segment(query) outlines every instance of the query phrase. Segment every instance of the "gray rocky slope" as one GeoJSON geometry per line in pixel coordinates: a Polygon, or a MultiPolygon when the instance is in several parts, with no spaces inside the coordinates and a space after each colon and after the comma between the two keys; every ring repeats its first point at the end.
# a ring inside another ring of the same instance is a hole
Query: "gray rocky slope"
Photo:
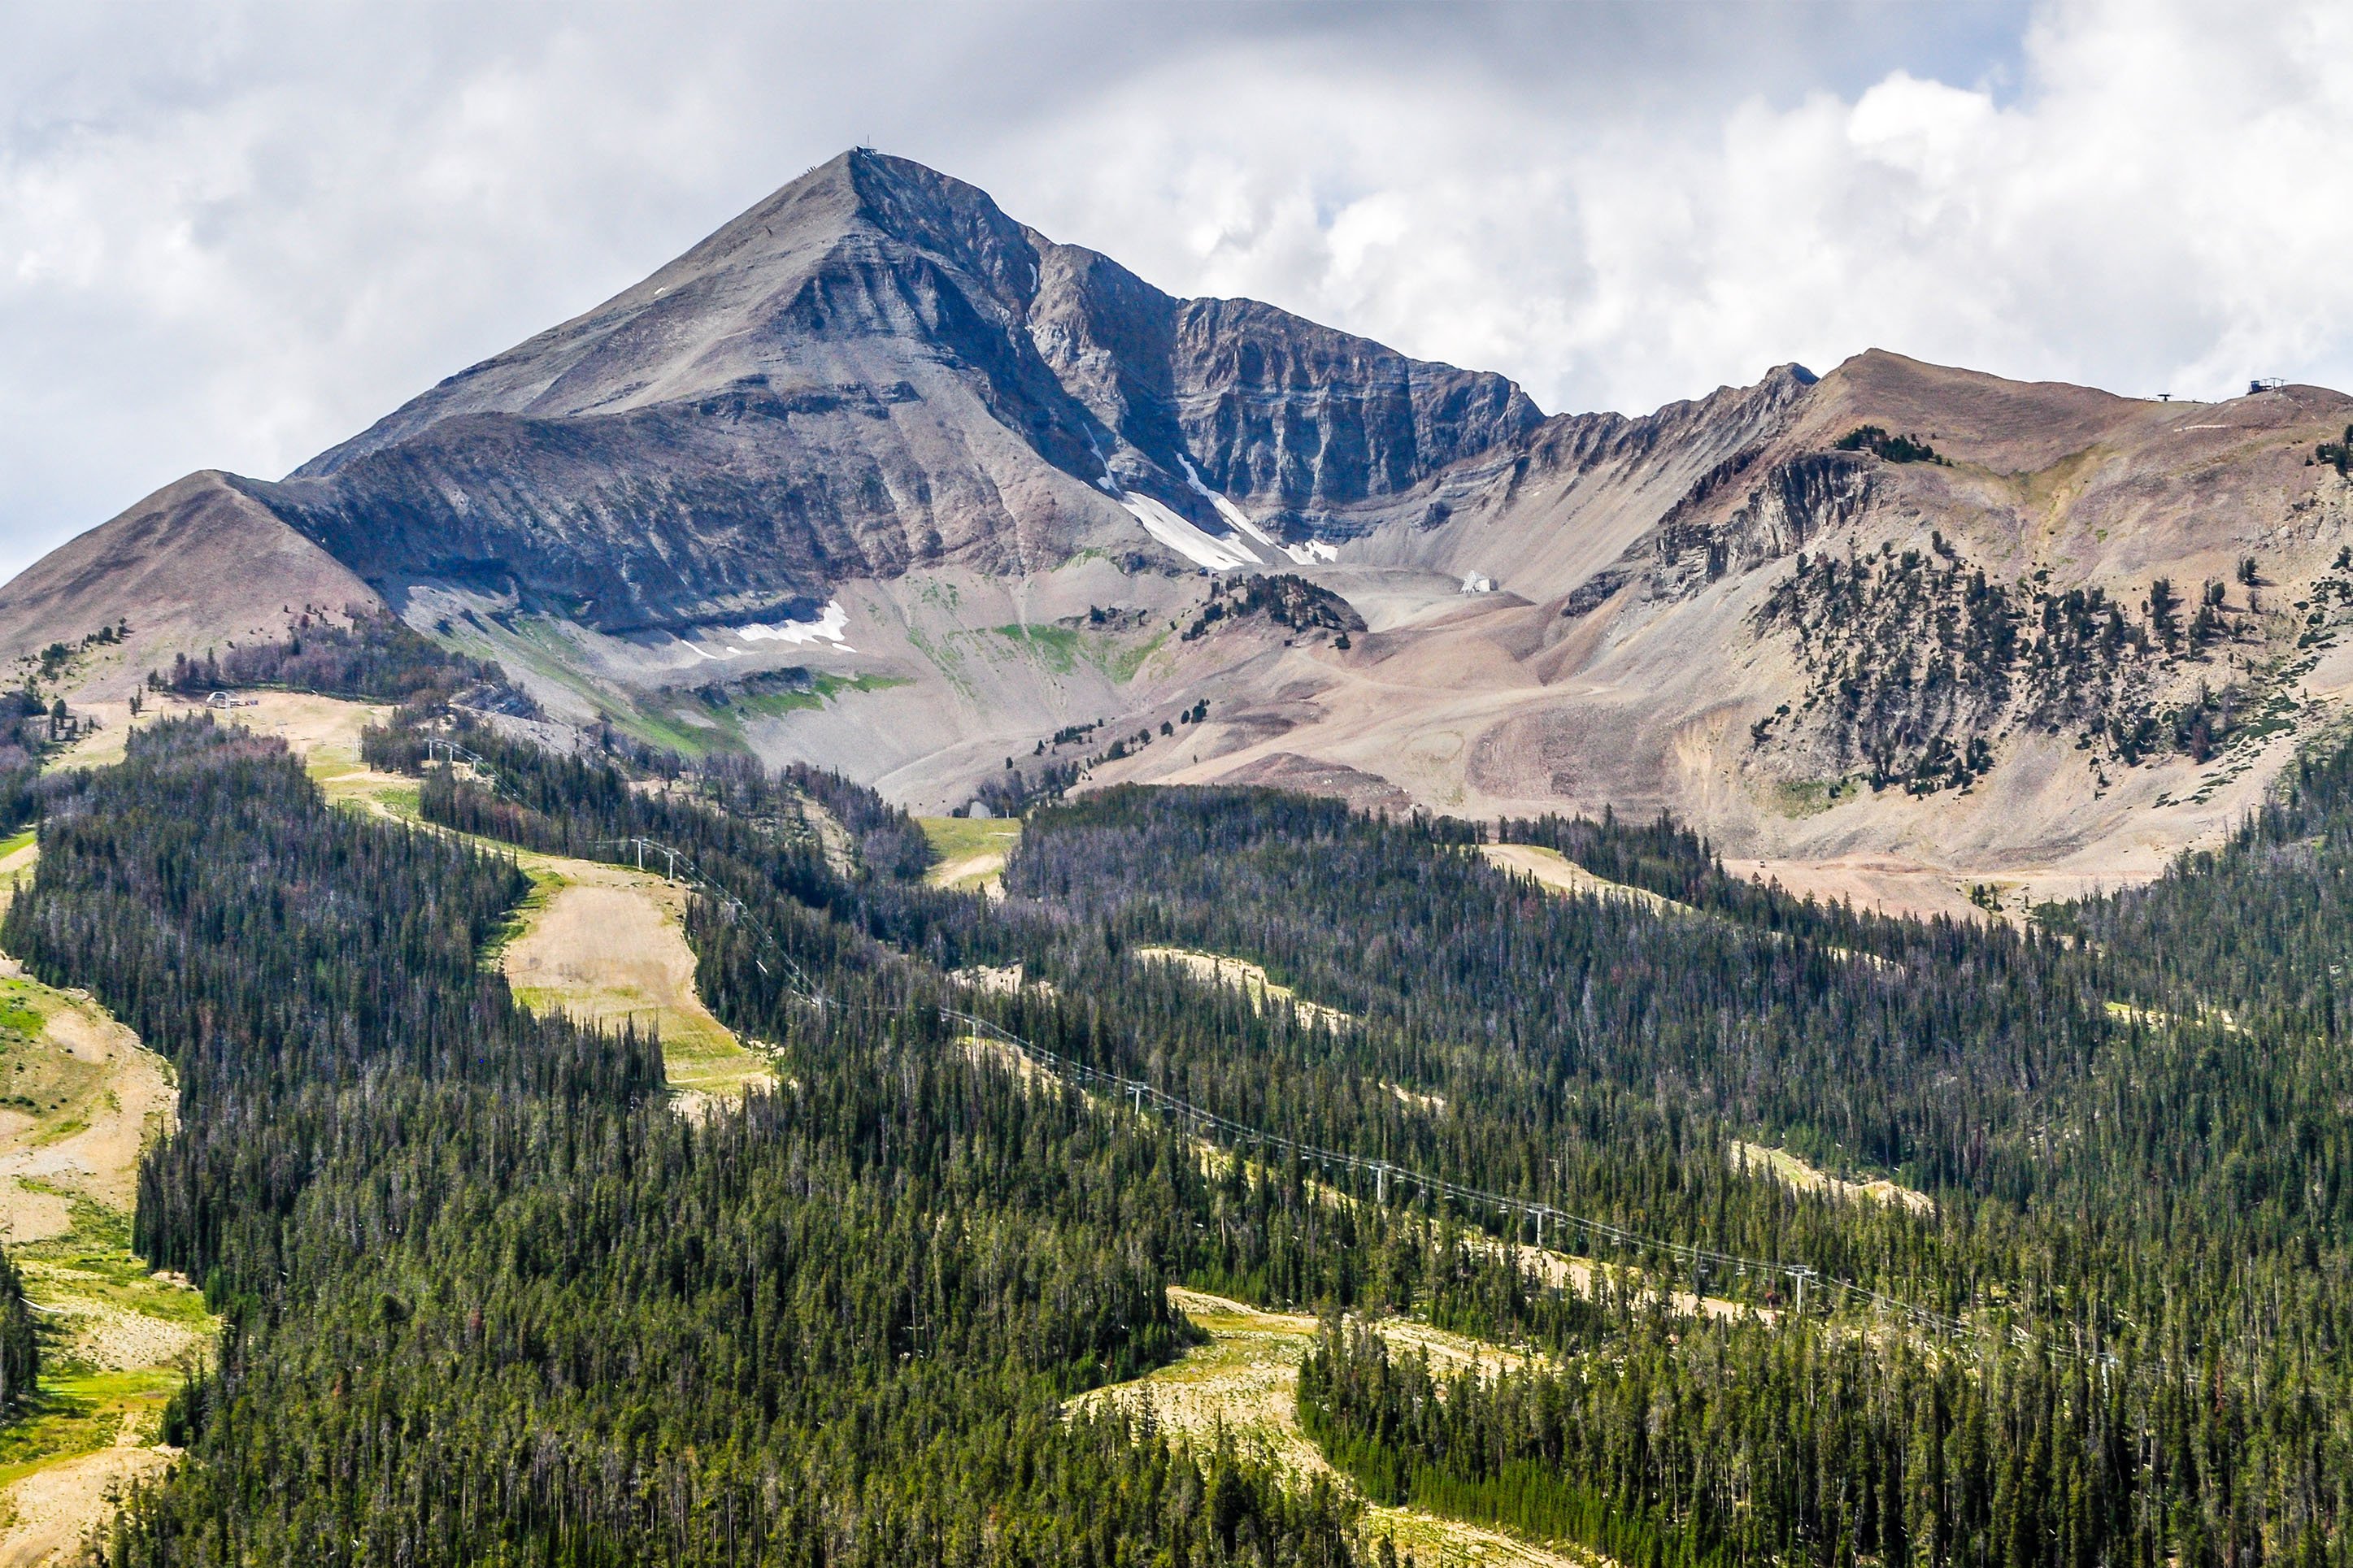
{"type": "Polygon", "coordinates": [[[1950,900],[1965,879],[2137,876],[2241,807],[2352,682],[2328,618],[2353,607],[2353,576],[2339,571],[2353,481],[2311,455],[2353,416],[2338,394],[2293,387],[2213,405],[2161,405],[1862,354],[1819,380],[1796,365],[1647,416],[1546,416],[1507,378],[1420,362],[1253,301],[1174,299],[1097,253],[1046,239],[970,186],[908,162],[857,151],[809,172],[630,290],[437,386],[280,481],[194,475],[58,551],[0,590],[0,657],[127,619],[133,636],[85,670],[88,695],[112,696],[174,652],[270,633],[305,605],[384,603],[451,646],[498,658],[560,719],[607,714],[654,739],[833,763],[922,808],[956,804],[987,780],[1069,762],[1102,780],[1261,780],[1478,814],[1669,805],[1789,876],[1844,866],[1844,889],[1880,897],[1879,869],[1950,900]],[[2081,689],[2049,670],[2092,594],[2142,620],[2155,579],[2227,596],[2195,646],[2084,643],[2115,667],[2081,689]],[[1230,581],[1264,572],[1305,576],[1343,602],[1320,619],[1241,609],[1230,581]],[[1824,552],[1868,565],[1823,590],[1776,592],[1824,552]],[[2206,735],[2180,717],[2197,689],[2231,692],[2206,735]],[[1935,457],[1854,441],[1863,426],[1915,436],[1935,457]],[[2230,586],[2251,557],[2266,589],[2230,586]]]}
{"type": "Polygon", "coordinates": [[[1111,491],[1155,503],[1215,538],[1235,533],[1202,490],[1213,487],[1254,510],[1268,534],[1296,542],[1346,525],[1348,509],[1406,491],[1444,468],[1527,434],[1541,416],[1507,379],[1423,363],[1253,302],[1173,300],[1098,254],[1054,243],[1010,220],[982,192],[909,162],[856,152],[812,171],[626,293],[439,385],[278,484],[250,492],[371,581],[459,581],[525,595],[609,633],[807,613],[840,584],[952,563],[998,574],[1051,566],[1089,544],[1136,545],[1137,523],[1111,491]]]}

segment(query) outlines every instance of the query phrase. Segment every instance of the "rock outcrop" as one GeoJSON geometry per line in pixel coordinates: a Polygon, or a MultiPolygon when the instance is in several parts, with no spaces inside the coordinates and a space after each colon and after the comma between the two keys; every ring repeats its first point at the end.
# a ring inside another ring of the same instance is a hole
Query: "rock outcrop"
{"type": "Polygon", "coordinates": [[[1050,568],[1086,547],[1155,548],[1131,512],[1145,500],[1248,559],[1280,558],[1231,521],[1235,502],[1293,543],[1336,531],[1335,510],[1406,491],[1452,463],[1526,434],[1542,416],[1508,379],[1429,364],[1250,301],[1176,300],[1095,253],[1057,245],[1011,221],[982,191],[903,161],[860,151],[814,170],[631,290],[437,387],[279,483],[249,491],[334,555],[395,595],[418,582],[456,583],[617,633],[804,616],[840,583],[952,563],[1001,575],[1050,568]]]}

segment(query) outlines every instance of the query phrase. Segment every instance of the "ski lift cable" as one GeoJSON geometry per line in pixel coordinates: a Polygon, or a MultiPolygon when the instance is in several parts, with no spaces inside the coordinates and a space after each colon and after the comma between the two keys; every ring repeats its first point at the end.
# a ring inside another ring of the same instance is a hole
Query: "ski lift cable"
{"type": "MultiPolygon", "coordinates": [[[[1178,1098],[1150,1083],[1068,1058],[971,1013],[943,1005],[940,1017],[1014,1049],[1032,1063],[1080,1089],[1108,1088],[1136,1104],[1310,1163],[1373,1173],[1383,1183],[1407,1186],[1472,1207],[1487,1207],[1545,1225],[1559,1226],[1617,1247],[1799,1281],[1956,1337],[1969,1333],[1968,1323],[1852,1281],[1830,1276],[1802,1262],[1755,1258],[1649,1236],[1536,1201],[1494,1193],[1373,1157],[1325,1148],[1243,1123],[1178,1098]]],[[[637,848],[663,855],[672,878],[712,898],[730,920],[750,930],[789,971],[788,988],[803,1002],[822,1010],[841,1011],[844,1005],[825,995],[781,941],[753,915],[744,900],[712,881],[689,855],[646,835],[598,839],[597,848],[637,848]]],[[[491,789],[522,804],[482,758],[454,742],[428,738],[428,746],[438,746],[477,768],[491,789]]],[[[2053,1345],[2054,1352],[2079,1359],[2082,1353],[2053,1345]]]]}

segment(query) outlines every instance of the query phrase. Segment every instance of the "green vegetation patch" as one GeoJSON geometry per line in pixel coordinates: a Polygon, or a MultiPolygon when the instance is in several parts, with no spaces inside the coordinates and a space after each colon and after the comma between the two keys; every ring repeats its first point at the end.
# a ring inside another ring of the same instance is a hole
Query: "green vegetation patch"
{"type": "Polygon", "coordinates": [[[992,628],[994,635],[1017,644],[1040,666],[1058,675],[1072,672],[1084,648],[1082,634],[1075,628],[1056,626],[1014,625],[992,628]]]}
{"type": "Polygon", "coordinates": [[[1922,462],[1943,465],[1947,462],[1926,443],[1908,435],[1894,434],[1876,425],[1865,424],[1852,430],[1834,444],[1840,451],[1869,451],[1891,463],[1922,462]]]}
{"type": "MultiPolygon", "coordinates": [[[[0,1429],[0,1487],[5,1487],[63,1458],[69,1458],[114,1445],[126,1413],[121,1404],[104,1397],[127,1381],[137,1380],[141,1374],[89,1373],[46,1378],[22,1418],[0,1429]]],[[[168,1398],[172,1389],[166,1385],[154,1398],[158,1406],[168,1398]]]]}
{"type": "Polygon", "coordinates": [[[1008,625],[991,628],[985,635],[1013,644],[1017,650],[1050,673],[1067,676],[1084,665],[1099,670],[1111,679],[1121,684],[1132,679],[1145,659],[1164,646],[1168,635],[1166,627],[1146,638],[1135,636],[1131,624],[1137,612],[1098,612],[1091,626],[1113,628],[1106,630],[1065,624],[1008,625]]]}
{"type": "Polygon", "coordinates": [[[1801,781],[1778,781],[1772,785],[1770,797],[1772,808],[1782,816],[1801,819],[1823,813],[1837,804],[1839,781],[1805,780],[1801,781]]]}
{"type": "Polygon", "coordinates": [[[849,677],[820,672],[811,676],[806,689],[730,694],[717,710],[723,718],[730,713],[741,717],[779,717],[792,712],[821,709],[845,694],[882,691],[911,684],[910,679],[869,673],[849,677]]]}
{"type": "Polygon", "coordinates": [[[1121,646],[1103,661],[1103,668],[1114,679],[1124,684],[1132,680],[1145,660],[1164,647],[1169,634],[1165,628],[1144,642],[1121,646]]]}
{"type": "Polygon", "coordinates": [[[33,1037],[39,1035],[46,1026],[47,1013],[32,999],[30,983],[20,981],[0,982],[0,1033],[17,1036],[33,1037]]]}
{"type": "Polygon", "coordinates": [[[1010,851],[1019,841],[1023,826],[1019,818],[977,818],[952,817],[919,817],[917,821],[940,862],[946,862],[991,850],[1010,851]]]}

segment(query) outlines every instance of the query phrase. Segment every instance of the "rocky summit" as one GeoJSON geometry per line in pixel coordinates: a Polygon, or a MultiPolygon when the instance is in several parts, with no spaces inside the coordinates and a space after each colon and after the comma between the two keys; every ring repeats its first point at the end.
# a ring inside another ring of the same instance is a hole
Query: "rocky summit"
{"type": "Polygon", "coordinates": [[[2343,457],[2353,399],[2295,385],[2205,405],[2011,382],[1873,351],[1818,376],[1797,365],[1647,415],[1546,415],[1507,377],[1423,362],[1254,301],[1172,298],[1097,252],[1049,240],[969,185],[906,161],[858,150],[807,173],[631,289],[436,386],[280,480],[192,475],[54,552],[0,591],[0,652],[15,659],[116,627],[65,676],[78,701],[112,702],[175,658],[279,638],[312,611],[385,608],[451,651],[496,661],[554,722],[610,721],[661,746],[826,763],[923,810],[1116,781],[1266,783],[1473,816],[1672,809],[1736,862],[1799,886],[1909,908],[1967,908],[2141,877],[2239,816],[2353,685],[2353,489],[2343,457]]]}
{"type": "Polygon", "coordinates": [[[1535,427],[1540,415],[1507,379],[1428,365],[1250,301],[1175,300],[1096,253],[1056,244],[1009,219],[980,191],[904,161],[856,152],[812,171],[624,295],[447,382],[259,494],[272,510],[376,584],[463,584],[608,633],[667,631],[806,615],[847,584],[956,564],[997,576],[1053,568],[1086,548],[1140,551],[1155,531],[1179,552],[1237,564],[1361,527],[1352,517],[1535,427]],[[1229,521],[1218,498],[1249,508],[1257,522],[1229,521]]]}

